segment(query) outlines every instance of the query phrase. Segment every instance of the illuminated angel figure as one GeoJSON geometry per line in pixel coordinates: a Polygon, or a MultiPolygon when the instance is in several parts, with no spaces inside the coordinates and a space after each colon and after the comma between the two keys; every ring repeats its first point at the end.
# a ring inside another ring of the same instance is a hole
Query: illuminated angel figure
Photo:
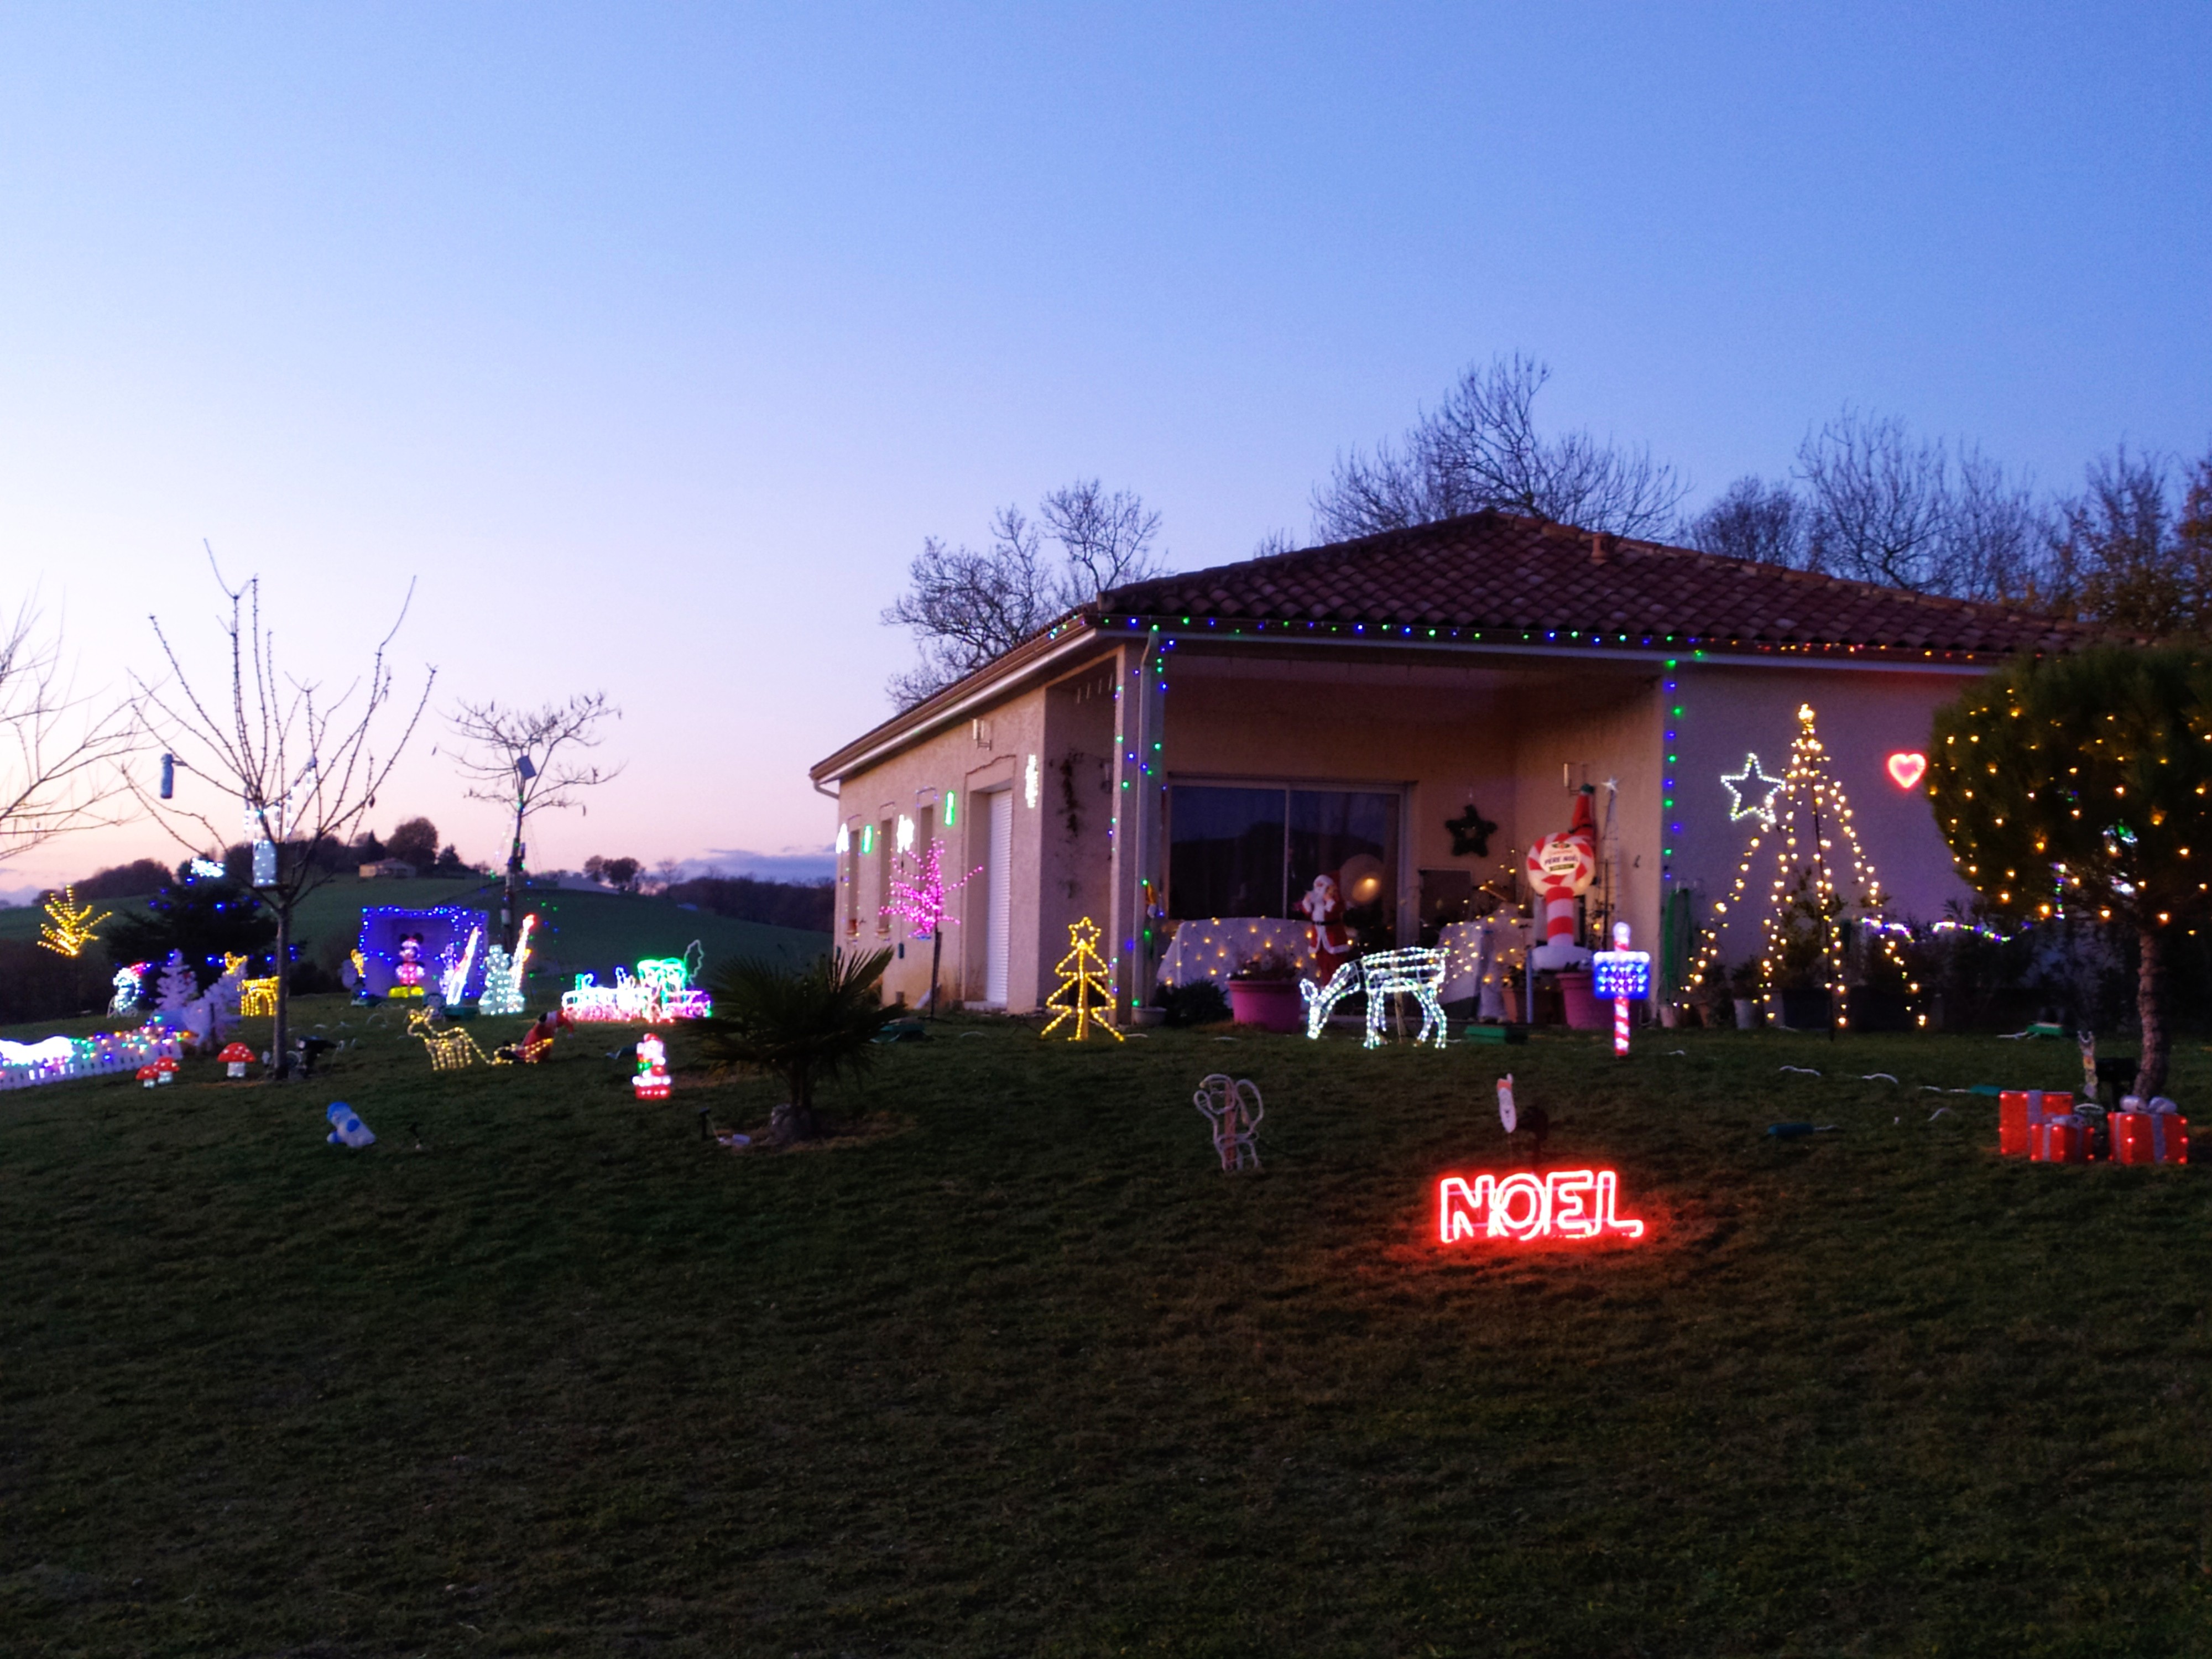
{"type": "Polygon", "coordinates": [[[1068,1040],[1083,1040],[1093,1024],[1121,1042],[1123,1036],[1110,1022],[1115,1000],[1109,965],[1094,950],[1100,935],[1096,924],[1087,917],[1069,927],[1071,951],[1054,968],[1061,981],[1046,1006],[1059,1012],[1039,1035],[1048,1036],[1073,1015],[1076,1023],[1068,1040]]]}

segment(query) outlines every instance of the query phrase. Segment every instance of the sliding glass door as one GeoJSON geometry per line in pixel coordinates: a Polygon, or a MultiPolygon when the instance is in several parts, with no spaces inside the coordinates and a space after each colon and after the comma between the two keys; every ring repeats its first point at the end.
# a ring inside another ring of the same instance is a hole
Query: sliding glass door
{"type": "Polygon", "coordinates": [[[1294,908],[1321,873],[1337,878],[1347,905],[1372,915],[1369,925],[1393,925],[1398,891],[1401,793],[1390,791],[1324,789],[1285,786],[1176,784],[1170,790],[1169,910],[1177,920],[1236,916],[1284,918],[1303,915],[1294,908]]]}

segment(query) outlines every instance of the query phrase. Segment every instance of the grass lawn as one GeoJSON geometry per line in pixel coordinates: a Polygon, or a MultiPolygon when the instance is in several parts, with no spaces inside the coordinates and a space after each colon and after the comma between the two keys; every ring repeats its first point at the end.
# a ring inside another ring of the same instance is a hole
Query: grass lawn
{"type": "MultiPolygon", "coordinates": [[[[363,1039],[331,1078],[284,1089],[222,1085],[205,1061],[162,1092],[103,1079],[0,1095],[0,1647],[9,1654],[2187,1655],[2212,1651],[2212,1440],[2206,1420],[2212,1173],[2000,1162],[1993,1101],[1917,1086],[2072,1082],[2072,1048],[1971,1038],[1650,1033],[1626,1063],[1586,1036],[1437,1053],[1181,1032],[1074,1047],[988,1021],[946,1024],[830,1101],[860,1131],[814,1151],[726,1154],[702,1141],[697,1113],[744,1128],[765,1123],[772,1085],[684,1075],[668,1103],[634,1102],[614,1027],[563,1037],[547,1066],[432,1074],[420,1045],[332,1000],[302,1004],[302,1024],[363,1039]],[[1533,1254],[1432,1244],[1435,1176],[1507,1165],[1491,1085],[1506,1064],[1553,1118],[1553,1163],[1617,1165],[1624,1211],[1653,1223],[1642,1245],[1533,1254]],[[1262,1173],[1222,1176],[1189,1097],[1214,1068],[1253,1077],[1267,1095],[1262,1173]],[[324,1108],[344,1097],[383,1139],[358,1154],[324,1146],[324,1108]],[[1760,1131],[1802,1117],[1837,1132],[1784,1143],[1760,1131]]],[[[2175,1097],[2212,1102],[2212,1054],[2177,1056],[2175,1097]]]]}

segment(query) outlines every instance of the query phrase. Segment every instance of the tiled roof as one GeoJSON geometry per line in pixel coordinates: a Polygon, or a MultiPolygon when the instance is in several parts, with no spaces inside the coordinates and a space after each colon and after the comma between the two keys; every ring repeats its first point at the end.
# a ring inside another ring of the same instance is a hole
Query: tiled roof
{"type": "Polygon", "coordinates": [[[1218,622],[1397,629],[1589,633],[1687,639],[1721,647],[1847,647],[1906,653],[1998,654],[2071,649],[2093,636],[2082,625],[2001,606],[1939,598],[1655,544],[1612,538],[1516,515],[1484,513],[1328,546],[1263,557],[1132,585],[1103,595],[1097,610],[1103,616],[1203,617],[1218,622]]]}

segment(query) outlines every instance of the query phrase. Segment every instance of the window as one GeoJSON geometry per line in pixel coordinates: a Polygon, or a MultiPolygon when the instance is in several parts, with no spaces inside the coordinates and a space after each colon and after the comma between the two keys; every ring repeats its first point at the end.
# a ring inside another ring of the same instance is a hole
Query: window
{"type": "Polygon", "coordinates": [[[1293,917],[1302,914],[1293,908],[1321,873],[1337,877],[1348,909],[1366,913],[1369,926],[1394,926],[1398,885],[1399,795],[1393,792],[1176,785],[1170,795],[1169,908],[1177,920],[1220,916],[1293,917]]]}
{"type": "Polygon", "coordinates": [[[878,823],[873,840],[878,865],[876,887],[878,912],[876,931],[878,936],[888,936],[890,931],[890,916],[882,908],[890,903],[895,827],[895,817],[885,817],[878,823]]]}

